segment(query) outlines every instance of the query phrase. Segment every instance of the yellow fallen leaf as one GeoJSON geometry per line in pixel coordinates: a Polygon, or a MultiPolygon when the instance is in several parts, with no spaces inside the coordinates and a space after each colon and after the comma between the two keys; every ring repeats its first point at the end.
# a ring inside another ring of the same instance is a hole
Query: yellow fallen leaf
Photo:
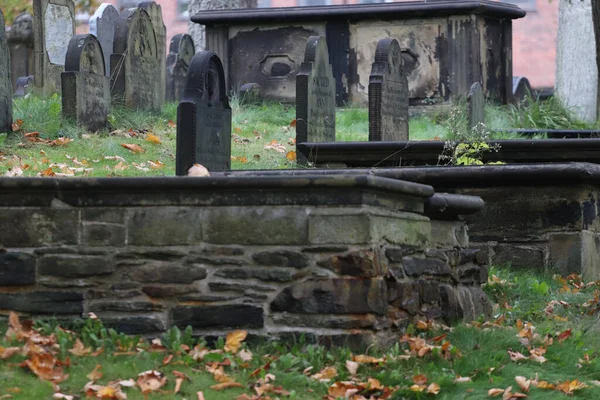
{"type": "Polygon", "coordinates": [[[423,385],[415,385],[417,384],[410,386],[410,390],[414,392],[422,392],[427,388],[423,385]]]}
{"type": "Polygon", "coordinates": [[[311,376],[314,379],[318,380],[322,382],[327,382],[336,377],[337,375],[337,369],[334,367],[326,367],[319,372],[311,376]]]}
{"type": "Polygon", "coordinates": [[[227,334],[224,350],[227,352],[236,353],[239,349],[241,347],[241,343],[246,339],[247,335],[247,331],[241,330],[237,330],[227,334]]]}
{"type": "Polygon", "coordinates": [[[154,134],[148,133],[146,136],[145,140],[153,144],[161,144],[162,142],[160,138],[154,134]]]}
{"type": "Polygon", "coordinates": [[[383,358],[376,358],[371,356],[365,355],[357,355],[352,357],[352,360],[358,363],[363,364],[373,364],[384,363],[386,360],[383,358]]]}
{"type": "Polygon", "coordinates": [[[290,161],[295,161],[296,159],[296,152],[294,151],[290,151],[286,153],[286,159],[290,161]]]}

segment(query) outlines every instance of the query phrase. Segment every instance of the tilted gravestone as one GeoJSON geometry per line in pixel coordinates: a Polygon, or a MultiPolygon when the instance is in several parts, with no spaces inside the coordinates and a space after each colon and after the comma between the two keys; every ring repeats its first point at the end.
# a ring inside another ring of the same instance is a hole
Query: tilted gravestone
{"type": "Polygon", "coordinates": [[[368,96],[369,102],[369,141],[408,141],[408,116],[409,100],[407,75],[404,70],[403,60],[398,40],[387,38],[378,42],[369,80],[368,96]]]}
{"type": "MultiPolygon", "coordinates": [[[[329,56],[326,41],[322,36],[311,36],[307,41],[304,60],[296,79],[296,143],[311,142],[335,142],[335,104],[336,99],[335,82],[332,72],[332,68],[329,62],[329,56]]],[[[306,159],[297,151],[297,162],[305,165],[306,159]]]]}
{"type": "Polygon", "coordinates": [[[221,61],[215,53],[207,51],[203,51],[193,56],[188,73],[183,99],[178,106],[177,120],[176,175],[187,175],[189,169],[194,163],[199,163],[211,171],[230,169],[231,153],[231,124],[232,114],[227,95],[224,71],[221,61]]]}
{"type": "Polygon", "coordinates": [[[2,11],[0,8],[0,132],[8,132],[11,130],[12,120],[12,83],[10,77],[10,58],[6,34],[4,16],[2,11]]]}
{"type": "Polygon", "coordinates": [[[113,5],[108,3],[103,3],[98,8],[89,21],[89,30],[91,34],[95,35],[100,43],[104,57],[105,65],[105,72],[107,76],[110,76],[110,58],[113,52],[113,46],[115,26],[119,13],[113,5]]]}
{"type": "Polygon", "coordinates": [[[161,6],[153,1],[139,3],[139,7],[147,12],[150,17],[154,29],[157,45],[157,52],[159,60],[160,84],[159,92],[160,106],[162,106],[165,100],[166,80],[166,50],[167,52],[166,44],[167,36],[166,27],[163,21],[161,6]]]}
{"type": "Polygon", "coordinates": [[[33,0],[34,53],[34,82],[36,87],[40,89],[42,93],[46,95],[60,92],[61,79],[60,75],[64,70],[65,57],[70,39],[75,33],[75,10],[73,0],[33,0]]]}
{"type": "Polygon", "coordinates": [[[157,43],[152,22],[147,12],[139,8],[122,10],[116,23],[113,50],[111,57],[111,82],[112,94],[128,108],[137,109],[158,110],[164,101],[161,97],[160,83],[159,59],[157,51],[157,43]]]}
{"type": "Polygon", "coordinates": [[[188,71],[191,60],[195,53],[194,43],[190,35],[186,34],[177,34],[171,39],[168,57],[167,56],[166,101],[180,101],[184,90],[188,71]]]}
{"type": "Polygon", "coordinates": [[[467,97],[467,104],[468,112],[467,116],[468,120],[468,125],[469,129],[473,129],[479,125],[485,123],[485,97],[482,86],[478,81],[471,86],[469,93],[467,97]]]}
{"type": "Polygon", "coordinates": [[[106,127],[110,104],[110,80],[105,73],[105,64],[100,42],[93,34],[81,34],[73,36],[69,44],[65,64],[65,72],[61,73],[62,85],[62,112],[65,117],[75,119],[79,125],[85,126],[90,131],[96,131],[106,127]]]}

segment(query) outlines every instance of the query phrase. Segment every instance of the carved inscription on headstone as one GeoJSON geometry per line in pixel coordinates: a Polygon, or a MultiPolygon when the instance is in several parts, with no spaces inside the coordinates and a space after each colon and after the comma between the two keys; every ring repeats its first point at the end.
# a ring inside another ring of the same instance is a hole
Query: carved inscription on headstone
{"type": "Polygon", "coordinates": [[[171,39],[169,53],[167,60],[167,64],[166,101],[180,101],[184,90],[188,71],[191,60],[195,53],[194,43],[190,35],[186,34],[178,34],[171,39]]]}
{"type": "MultiPolygon", "coordinates": [[[[311,36],[307,42],[304,61],[296,78],[296,118],[297,122],[296,129],[296,143],[335,141],[335,102],[336,98],[335,89],[336,84],[332,72],[332,68],[330,64],[327,46],[325,39],[319,36],[311,36]]],[[[306,163],[305,159],[297,152],[299,163],[306,163]]]]}
{"type": "Polygon", "coordinates": [[[157,47],[157,53],[159,66],[160,84],[158,88],[159,92],[157,97],[160,102],[159,106],[162,106],[165,100],[166,80],[166,41],[167,36],[166,27],[163,21],[162,10],[160,5],[153,1],[139,3],[139,7],[147,12],[151,20],[156,39],[157,47]]]}
{"type": "Polygon", "coordinates": [[[476,128],[479,125],[485,123],[485,98],[482,86],[479,82],[475,82],[471,87],[467,98],[468,114],[468,125],[470,129],[476,128]]]}
{"type": "Polygon", "coordinates": [[[77,123],[92,131],[100,130],[106,126],[110,103],[110,82],[105,73],[105,65],[101,45],[95,36],[91,34],[74,35],[69,44],[65,66],[66,72],[62,72],[62,109],[64,117],[76,119],[77,123]]]}
{"type": "Polygon", "coordinates": [[[231,149],[231,121],[232,115],[227,95],[227,91],[222,63],[215,53],[207,51],[202,51],[193,57],[189,69],[183,98],[178,107],[177,126],[176,175],[186,175],[192,164],[199,163],[211,171],[230,169],[231,149]]]}
{"type": "Polygon", "coordinates": [[[35,70],[34,77],[35,86],[42,89],[42,93],[49,94],[60,92],[61,79],[60,75],[64,70],[65,57],[70,39],[75,33],[75,13],[73,0],[33,0],[34,20],[33,18],[35,70]]]}
{"type": "Polygon", "coordinates": [[[9,132],[12,124],[12,83],[10,77],[10,58],[6,34],[4,16],[0,8],[0,132],[9,132]]]}
{"type": "Polygon", "coordinates": [[[96,36],[101,46],[105,61],[105,67],[106,75],[110,76],[110,58],[113,52],[113,46],[115,26],[119,13],[113,5],[108,3],[103,3],[96,11],[89,21],[89,25],[90,33],[96,36]]]}
{"type": "Polygon", "coordinates": [[[369,81],[369,141],[408,141],[408,110],[409,104],[407,75],[404,68],[401,50],[397,40],[387,38],[379,41],[376,50],[375,57],[369,81]]]}
{"type": "Polygon", "coordinates": [[[163,92],[158,88],[161,84],[160,80],[159,61],[157,50],[157,44],[153,26],[149,16],[146,11],[139,8],[132,8],[121,11],[116,25],[113,50],[111,57],[111,81],[112,93],[130,109],[145,109],[158,110],[163,102],[160,97],[163,92]]]}

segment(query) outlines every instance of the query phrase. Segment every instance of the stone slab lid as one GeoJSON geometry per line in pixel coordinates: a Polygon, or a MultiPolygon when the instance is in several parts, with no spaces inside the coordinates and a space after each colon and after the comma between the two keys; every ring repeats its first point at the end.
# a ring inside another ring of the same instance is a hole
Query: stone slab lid
{"type": "Polygon", "coordinates": [[[294,176],[279,175],[271,176],[232,176],[194,177],[98,178],[24,178],[0,178],[0,206],[112,206],[195,205],[199,206],[244,205],[368,205],[385,206],[385,199],[411,198],[422,203],[434,194],[433,188],[428,185],[375,176],[368,173],[331,174],[321,173],[312,175],[294,176]]]}
{"type": "Polygon", "coordinates": [[[516,19],[525,17],[526,12],[517,6],[509,3],[502,3],[486,0],[473,1],[469,0],[443,0],[429,1],[425,0],[395,3],[361,4],[330,6],[316,6],[223,10],[203,11],[191,17],[192,22],[207,25],[236,24],[252,24],[270,22],[284,22],[310,20],[324,20],[328,21],[337,20],[357,20],[380,19],[388,20],[441,17],[439,16],[474,14],[500,18],[516,19]]]}

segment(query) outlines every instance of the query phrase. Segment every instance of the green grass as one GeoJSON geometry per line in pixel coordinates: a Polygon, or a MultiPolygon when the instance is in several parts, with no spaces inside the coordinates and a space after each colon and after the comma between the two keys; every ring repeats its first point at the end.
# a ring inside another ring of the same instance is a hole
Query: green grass
{"type": "MultiPolygon", "coordinates": [[[[20,131],[0,135],[0,176],[15,166],[22,168],[24,176],[34,176],[50,168],[55,173],[69,173],[69,169],[77,168],[74,176],[149,176],[174,175],[175,165],[176,103],[166,104],[160,113],[128,110],[115,105],[109,117],[110,128],[96,133],[90,133],[61,117],[61,98],[56,95],[45,99],[33,96],[26,99],[14,99],[14,119],[23,121],[20,131]],[[65,146],[52,147],[46,144],[28,142],[24,134],[38,131],[41,139],[52,140],[62,136],[74,140],[65,146]],[[121,146],[123,144],[137,144],[144,149],[144,153],[133,153],[121,146]],[[149,133],[160,138],[161,143],[154,144],[145,140],[149,133]]],[[[241,105],[235,97],[231,102],[233,111],[232,144],[232,169],[271,169],[292,168],[296,166],[292,156],[288,160],[288,153],[294,151],[295,129],[292,123],[295,118],[295,110],[292,106],[276,103],[267,103],[259,105],[241,105]]],[[[532,128],[595,129],[600,128],[600,124],[586,124],[577,120],[554,99],[543,101],[529,101],[517,106],[500,106],[489,104],[486,108],[486,120],[489,130],[511,128],[532,128]]],[[[336,141],[368,141],[368,112],[366,108],[348,107],[338,110],[336,120],[336,141]]],[[[448,116],[443,114],[415,116],[409,120],[410,140],[445,140],[451,136],[448,116]]],[[[491,133],[491,139],[517,139],[522,137],[504,133],[491,133]]],[[[464,110],[465,105],[459,104],[457,109],[464,110]]]]}
{"type": "MultiPolygon", "coordinates": [[[[490,274],[498,278],[484,288],[497,305],[491,322],[503,316],[503,322],[486,326],[482,320],[471,324],[459,324],[445,337],[453,346],[452,356],[446,360],[434,352],[422,357],[398,358],[406,353],[407,345],[400,340],[386,350],[370,349],[366,353],[376,357],[385,357],[387,361],[372,365],[361,364],[355,380],[365,382],[370,378],[376,378],[384,385],[398,389],[392,399],[426,399],[434,396],[410,391],[413,376],[424,373],[430,382],[440,384],[439,399],[486,399],[488,389],[513,386],[513,392],[519,390],[514,377],[521,376],[557,383],[577,379],[590,386],[575,393],[578,399],[596,399],[600,394],[600,389],[591,382],[600,379],[600,338],[597,311],[582,305],[593,298],[600,285],[594,282],[577,292],[573,283],[560,282],[550,275],[492,267],[490,274]],[[512,362],[506,350],[518,351],[528,356],[528,348],[518,340],[516,325],[518,320],[533,324],[538,335],[531,343],[531,347],[541,347],[543,339],[549,335],[554,337],[554,343],[547,346],[546,362],[541,364],[530,360],[512,362]],[[544,311],[552,300],[566,301],[568,308],[557,304],[550,315],[544,311]],[[557,334],[572,328],[572,336],[558,343],[557,334]],[[473,382],[455,383],[456,375],[471,378],[473,382]],[[591,362],[580,364],[586,354],[591,362]]],[[[72,328],[78,332],[87,346],[107,349],[98,357],[80,357],[71,355],[71,366],[65,369],[71,376],[59,386],[64,394],[82,395],[82,389],[89,380],[86,376],[99,363],[104,375],[97,383],[104,384],[114,380],[136,378],[138,373],[152,369],[162,371],[169,379],[164,394],[154,393],[149,398],[177,398],[196,399],[195,392],[202,390],[207,399],[232,399],[243,393],[251,394],[251,387],[268,372],[276,377],[275,384],[283,386],[293,399],[322,399],[332,382],[352,379],[344,364],[353,356],[350,350],[344,347],[330,349],[310,344],[299,338],[293,343],[251,341],[243,346],[253,352],[253,358],[247,365],[231,354],[213,354],[201,361],[194,361],[189,355],[178,353],[168,365],[163,365],[163,358],[172,351],[158,352],[140,351],[135,355],[112,355],[116,340],[103,332],[98,323],[89,320],[85,323],[75,321],[72,328]],[[245,387],[218,391],[211,390],[210,386],[216,383],[204,367],[208,361],[223,361],[227,356],[233,363],[224,370],[245,387]],[[311,374],[330,366],[337,368],[338,376],[329,383],[321,383],[302,372],[311,367],[311,374]],[[192,379],[183,383],[181,395],[173,396],[174,380],[173,369],[186,373],[192,379]],[[252,372],[270,362],[269,370],[252,377],[252,372]]],[[[52,387],[17,365],[25,356],[14,356],[8,360],[0,360],[0,396],[8,393],[9,388],[18,387],[22,392],[12,393],[15,399],[51,398],[52,387]]],[[[72,346],[73,339],[58,329],[55,321],[37,324],[45,334],[55,332],[61,345],[59,359],[69,354],[66,350],[72,346]]],[[[169,349],[179,349],[181,344],[192,346],[199,340],[177,330],[172,330],[162,340],[169,349]]],[[[532,388],[528,395],[532,399],[563,399],[566,395],[560,392],[532,388]]],[[[435,329],[423,331],[409,324],[407,334],[430,339],[445,332],[435,329]]],[[[124,389],[130,399],[144,399],[138,389],[124,389]]],[[[121,334],[121,343],[137,343],[121,334]]],[[[213,346],[222,349],[224,343],[221,338],[213,346]]],[[[0,346],[19,345],[23,343],[7,343],[5,338],[0,346]]],[[[147,348],[147,344],[137,346],[147,348]]]]}

